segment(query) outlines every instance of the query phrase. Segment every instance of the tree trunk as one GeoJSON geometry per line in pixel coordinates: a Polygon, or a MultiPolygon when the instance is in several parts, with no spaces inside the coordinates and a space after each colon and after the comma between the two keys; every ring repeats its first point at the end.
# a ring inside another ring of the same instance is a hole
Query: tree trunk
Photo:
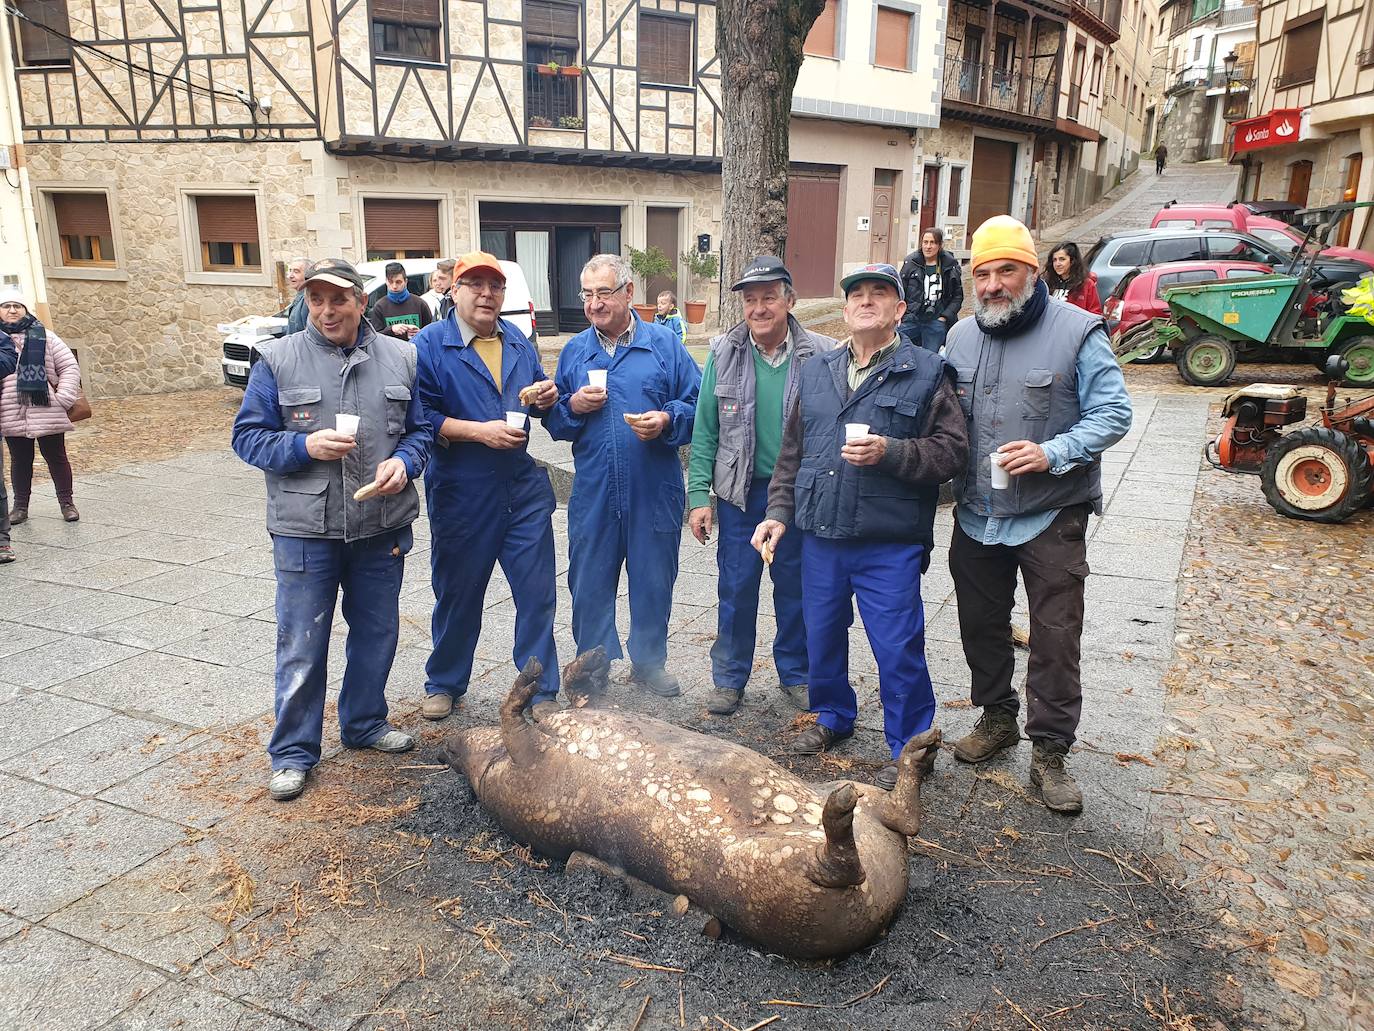
{"type": "Polygon", "coordinates": [[[721,328],[732,326],[741,318],[740,298],[728,288],[751,257],[767,252],[783,258],[786,245],[790,107],[806,36],[824,7],[825,0],[719,0],[717,7],[716,48],[721,62],[724,130],[722,176],[724,203],[721,254],[721,328]]]}

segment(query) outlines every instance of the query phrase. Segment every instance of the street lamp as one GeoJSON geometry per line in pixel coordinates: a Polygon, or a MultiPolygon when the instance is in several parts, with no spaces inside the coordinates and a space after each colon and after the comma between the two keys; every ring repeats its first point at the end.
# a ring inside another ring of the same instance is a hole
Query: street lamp
{"type": "Polygon", "coordinates": [[[1231,123],[1244,117],[1245,111],[1238,112],[1234,110],[1232,102],[1233,84],[1235,80],[1239,56],[1234,49],[1223,58],[1226,79],[1223,110],[1223,119],[1231,123]]]}
{"type": "Polygon", "coordinates": [[[1235,70],[1239,60],[1239,56],[1234,49],[1224,57],[1223,62],[1226,78],[1228,85],[1234,77],[1235,70]]]}

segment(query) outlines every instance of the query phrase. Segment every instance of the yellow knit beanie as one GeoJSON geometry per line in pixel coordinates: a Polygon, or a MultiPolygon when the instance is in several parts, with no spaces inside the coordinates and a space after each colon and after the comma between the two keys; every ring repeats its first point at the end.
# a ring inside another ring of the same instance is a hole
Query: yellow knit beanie
{"type": "Polygon", "coordinates": [[[976,269],[980,264],[997,259],[1011,259],[1038,268],[1039,260],[1031,234],[1025,225],[1010,215],[998,215],[985,220],[974,233],[972,239],[970,270],[976,269]]]}

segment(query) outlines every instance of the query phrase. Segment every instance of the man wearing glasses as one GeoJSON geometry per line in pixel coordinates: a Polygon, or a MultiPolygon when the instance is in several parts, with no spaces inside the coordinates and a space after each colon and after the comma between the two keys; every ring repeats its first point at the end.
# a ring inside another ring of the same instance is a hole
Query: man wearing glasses
{"type": "Polygon", "coordinates": [[[627,644],[633,684],[661,698],[681,694],[677,679],[666,671],[667,635],[686,497],[678,449],[690,441],[701,372],[677,336],[664,326],[643,322],[631,308],[634,286],[627,262],[615,254],[594,255],[581,272],[581,297],[590,327],[563,346],[556,374],[558,400],[544,422],[552,437],[572,441],[576,476],[568,508],[573,632],[579,653],[602,645],[613,660],[623,656],[616,621],[616,602],[622,565],[628,573],[630,622],[627,644]],[[604,377],[605,386],[593,386],[591,372],[604,377]]]}
{"type": "Polygon", "coordinates": [[[506,291],[506,277],[494,255],[474,250],[456,260],[452,291],[453,307],[448,317],[423,329],[415,338],[418,354],[417,389],[423,414],[433,427],[436,445],[425,479],[431,538],[432,589],[436,600],[432,618],[433,650],[427,664],[423,716],[444,719],[468,688],[481,625],[486,590],[497,561],[508,579],[516,610],[513,659],[518,668],[533,654],[545,668],[536,702],[552,700],[560,686],[553,632],[555,605],[555,560],[551,516],[556,503],[547,473],[528,456],[528,430],[510,425],[505,413],[525,412],[542,419],[559,395],[544,373],[536,349],[517,327],[499,316],[506,291]]]}

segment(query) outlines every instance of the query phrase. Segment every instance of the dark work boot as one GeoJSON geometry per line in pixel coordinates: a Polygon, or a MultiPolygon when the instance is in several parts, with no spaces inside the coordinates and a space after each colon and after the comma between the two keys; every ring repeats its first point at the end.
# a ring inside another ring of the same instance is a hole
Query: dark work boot
{"type": "Polygon", "coordinates": [[[667,698],[680,696],[681,692],[680,685],[676,677],[669,673],[662,667],[651,669],[632,667],[630,683],[659,697],[667,698]]]}
{"type": "Polygon", "coordinates": [[[795,755],[812,755],[819,754],[830,749],[835,745],[852,736],[852,731],[840,734],[816,722],[798,735],[788,746],[787,751],[795,755]]]}
{"type": "Polygon", "coordinates": [[[742,701],[742,691],[728,688],[717,687],[708,695],[707,704],[707,711],[714,715],[730,715],[737,711],[742,701]]]}
{"type": "Polygon", "coordinates": [[[10,522],[12,526],[21,524],[27,521],[28,517],[28,508],[27,503],[22,505],[16,502],[10,513],[10,522]]]}
{"type": "Polygon", "coordinates": [[[1044,803],[1052,811],[1066,813],[1081,813],[1083,798],[1082,793],[1066,767],[1067,747],[1059,743],[1047,741],[1034,741],[1030,775],[1031,784],[1041,788],[1044,803]]]}
{"type": "Polygon", "coordinates": [[[1015,714],[1005,709],[993,707],[985,707],[972,732],[955,742],[953,749],[956,758],[966,763],[976,763],[984,761],[1003,749],[1015,746],[1021,738],[1015,714]]]}

